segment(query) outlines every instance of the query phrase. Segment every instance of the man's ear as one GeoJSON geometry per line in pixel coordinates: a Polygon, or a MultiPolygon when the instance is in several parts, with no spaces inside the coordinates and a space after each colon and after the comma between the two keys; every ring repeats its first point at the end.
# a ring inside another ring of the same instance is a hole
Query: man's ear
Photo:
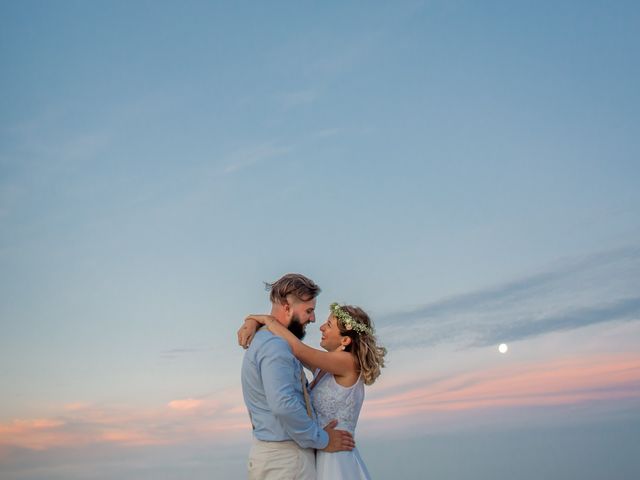
{"type": "Polygon", "coordinates": [[[285,314],[286,318],[290,318],[291,312],[291,306],[289,302],[285,299],[286,300],[283,300],[281,304],[285,314]]]}

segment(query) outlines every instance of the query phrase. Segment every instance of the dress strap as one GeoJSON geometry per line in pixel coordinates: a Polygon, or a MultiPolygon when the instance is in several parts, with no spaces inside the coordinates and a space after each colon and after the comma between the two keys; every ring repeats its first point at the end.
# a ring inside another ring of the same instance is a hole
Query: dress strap
{"type": "Polygon", "coordinates": [[[321,370],[320,370],[316,377],[313,380],[309,387],[310,390],[314,388],[322,377],[328,373],[327,371],[321,370]]]}

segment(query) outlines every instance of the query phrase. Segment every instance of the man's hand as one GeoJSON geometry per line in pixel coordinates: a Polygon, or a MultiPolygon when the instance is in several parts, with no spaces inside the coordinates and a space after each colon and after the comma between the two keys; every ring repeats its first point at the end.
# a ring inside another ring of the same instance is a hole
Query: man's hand
{"type": "Polygon", "coordinates": [[[237,332],[238,344],[245,349],[248,348],[256,332],[260,325],[260,323],[253,319],[247,317],[244,323],[237,332]]]}
{"type": "Polygon", "coordinates": [[[353,450],[355,446],[355,442],[352,436],[348,431],[342,430],[336,430],[335,427],[339,421],[333,420],[323,428],[329,434],[329,444],[322,451],[328,452],[347,451],[353,450]]]}

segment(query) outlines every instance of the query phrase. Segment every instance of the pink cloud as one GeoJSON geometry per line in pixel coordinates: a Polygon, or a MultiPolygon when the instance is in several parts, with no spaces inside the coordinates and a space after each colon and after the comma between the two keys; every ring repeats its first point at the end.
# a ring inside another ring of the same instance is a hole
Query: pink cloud
{"type": "Polygon", "coordinates": [[[177,444],[195,440],[232,440],[250,432],[250,423],[245,409],[238,406],[243,405],[240,389],[222,392],[214,398],[200,400],[191,398],[173,400],[166,405],[147,409],[102,407],[79,402],[62,406],[60,415],[54,418],[18,419],[0,425],[0,447],[19,447],[34,450],[46,450],[51,448],[81,446],[99,443],[117,444],[123,447],[153,445],[177,444]]]}
{"type": "Polygon", "coordinates": [[[446,412],[504,407],[563,405],[610,399],[640,398],[640,357],[633,355],[584,357],[544,363],[524,364],[481,371],[473,371],[425,383],[425,379],[415,379],[404,384],[398,383],[382,391],[376,392],[376,397],[368,400],[362,418],[383,419],[409,417],[414,420],[427,412],[446,412]]]}
{"type": "Polygon", "coordinates": [[[168,444],[172,443],[169,438],[160,438],[148,432],[138,430],[118,428],[110,431],[101,432],[100,439],[106,442],[115,443],[124,446],[143,446],[168,444]]]}
{"type": "MultiPolygon", "coordinates": [[[[446,424],[471,412],[485,412],[489,409],[570,405],[606,400],[613,405],[617,399],[640,398],[640,355],[628,354],[591,357],[581,357],[542,363],[519,364],[456,374],[446,378],[428,378],[396,379],[394,384],[384,388],[376,386],[369,393],[363,409],[361,425],[383,425],[401,431],[409,425],[441,421],[446,424]]],[[[75,403],[61,407],[61,414],[50,418],[16,419],[0,425],[0,447],[19,447],[36,450],[64,447],[84,446],[98,443],[115,444],[124,448],[137,446],[175,444],[204,441],[249,441],[251,428],[239,388],[224,391],[205,399],[184,398],[171,401],[165,405],[146,409],[106,407],[75,403]]]]}
{"type": "Polygon", "coordinates": [[[64,405],[64,410],[71,411],[75,411],[85,409],[90,407],[91,406],[87,403],[83,402],[74,402],[76,403],[72,403],[64,405]]]}
{"type": "Polygon", "coordinates": [[[187,399],[179,400],[175,400],[168,403],[168,407],[172,409],[179,410],[192,410],[202,406],[204,401],[195,399],[189,398],[187,399]]]}
{"type": "Polygon", "coordinates": [[[82,440],[79,435],[69,432],[66,434],[61,435],[67,425],[65,421],[57,419],[16,419],[12,421],[4,424],[0,424],[0,446],[13,446],[36,450],[45,450],[53,444],[61,446],[68,446],[82,440]]]}

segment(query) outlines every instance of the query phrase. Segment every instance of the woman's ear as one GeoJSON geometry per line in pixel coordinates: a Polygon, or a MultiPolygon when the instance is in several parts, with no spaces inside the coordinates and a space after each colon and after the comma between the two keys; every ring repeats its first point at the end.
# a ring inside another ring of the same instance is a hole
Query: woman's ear
{"type": "Polygon", "coordinates": [[[341,346],[345,347],[349,346],[352,342],[352,341],[351,337],[344,335],[346,336],[342,336],[341,341],[341,346]]]}

